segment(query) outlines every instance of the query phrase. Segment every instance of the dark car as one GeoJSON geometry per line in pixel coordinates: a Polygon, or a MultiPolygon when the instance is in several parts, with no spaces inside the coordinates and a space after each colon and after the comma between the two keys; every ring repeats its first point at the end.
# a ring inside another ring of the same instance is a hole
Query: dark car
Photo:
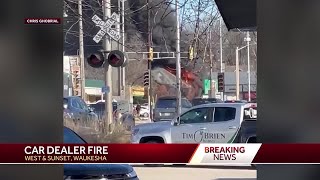
{"type": "MultiPolygon", "coordinates": [[[[154,108],[153,119],[154,122],[161,121],[170,121],[174,118],[175,118],[177,114],[176,112],[177,102],[177,98],[175,97],[162,97],[158,98],[154,108]]],[[[182,113],[186,111],[193,106],[192,105],[186,98],[182,98],[181,101],[182,108],[181,109],[182,113]]]]}
{"type": "Polygon", "coordinates": [[[213,103],[222,103],[224,102],[220,99],[214,98],[194,98],[192,101],[192,105],[195,106],[204,104],[213,103]]]}
{"type": "MultiPolygon", "coordinates": [[[[113,180],[139,180],[132,166],[125,164],[98,164],[100,165],[94,164],[65,164],[64,167],[64,179],[67,180],[79,180],[83,179],[100,180],[104,179],[113,180]]],[[[73,144],[86,144],[86,141],[81,138],[80,136],[70,129],[66,127],[64,127],[64,143],[73,144]]]]}
{"type": "Polygon", "coordinates": [[[97,118],[97,116],[87,105],[84,101],[84,100],[77,96],[70,96],[63,98],[63,100],[64,116],[68,116],[70,118],[74,120],[79,120],[83,121],[95,119],[97,118]]]}

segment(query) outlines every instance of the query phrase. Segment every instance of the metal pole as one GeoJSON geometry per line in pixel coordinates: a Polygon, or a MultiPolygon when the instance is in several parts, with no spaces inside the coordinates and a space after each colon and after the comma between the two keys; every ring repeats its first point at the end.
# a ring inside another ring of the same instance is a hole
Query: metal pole
{"type": "MultiPolygon", "coordinates": [[[[220,26],[219,30],[220,32],[219,31],[220,40],[220,44],[219,42],[220,46],[220,71],[222,74],[223,70],[223,51],[222,36],[222,17],[220,17],[219,22],[220,26]]],[[[224,94],[225,93],[221,92],[221,99],[224,100],[224,94]]]]}
{"type": "Polygon", "coordinates": [[[81,83],[81,95],[82,99],[86,101],[85,92],[85,78],[84,61],[85,63],[84,56],[84,49],[83,32],[83,28],[82,5],[82,0],[78,0],[78,4],[79,22],[79,51],[80,65],[81,83]]]}
{"type": "Polygon", "coordinates": [[[221,32],[219,32],[220,40],[220,72],[223,72],[223,58],[222,60],[223,56],[223,52],[221,51],[223,51],[222,44],[222,18],[221,16],[219,21],[220,25],[219,31],[221,32]]]}
{"type": "MultiPolygon", "coordinates": [[[[122,0],[121,15],[121,20],[122,26],[121,26],[122,42],[122,52],[125,52],[125,19],[124,15],[125,7],[125,0],[122,0]]],[[[122,82],[122,92],[124,96],[124,98],[126,98],[125,95],[126,94],[125,89],[126,83],[125,78],[126,80],[125,75],[126,74],[125,71],[126,71],[125,67],[123,67],[121,68],[122,82]]]]}
{"type": "MultiPolygon", "coordinates": [[[[108,87],[110,92],[106,93],[105,98],[105,125],[107,133],[110,133],[111,131],[111,125],[113,121],[112,99],[112,69],[106,61],[105,68],[105,83],[106,87],[108,87]]],[[[104,21],[106,21],[111,15],[111,0],[105,0],[103,1],[103,5],[104,21]]],[[[111,50],[111,41],[109,36],[106,36],[104,37],[103,46],[106,57],[111,50]]]]}
{"type": "MultiPolygon", "coordinates": [[[[148,119],[151,120],[152,114],[151,116],[152,112],[151,97],[151,58],[150,60],[151,54],[149,54],[148,61],[148,74],[149,78],[148,87],[148,106],[149,108],[148,119]]],[[[148,52],[150,52],[150,48],[152,47],[152,38],[151,21],[151,14],[149,0],[147,0],[147,5],[148,17],[147,22],[148,20],[148,52]]]]}
{"type": "Polygon", "coordinates": [[[239,80],[240,82],[239,78],[240,80],[239,75],[239,57],[238,52],[239,54],[239,49],[240,48],[236,47],[236,100],[237,100],[241,99],[239,97],[239,85],[240,83],[239,80]]]}
{"type": "Polygon", "coordinates": [[[251,41],[250,36],[248,31],[247,33],[247,51],[248,55],[247,53],[248,58],[247,56],[248,60],[247,64],[248,66],[248,100],[250,103],[251,99],[251,75],[250,68],[251,70],[250,65],[250,39],[251,41]]]}
{"type": "Polygon", "coordinates": [[[180,24],[179,7],[179,0],[176,0],[175,4],[176,12],[176,37],[177,35],[176,44],[176,74],[177,98],[177,114],[180,115],[181,113],[181,65],[180,48],[180,24]]]}
{"type": "MultiPolygon", "coordinates": [[[[120,15],[121,17],[121,11],[120,13],[121,9],[120,8],[121,4],[121,0],[118,0],[117,11],[118,15],[119,14],[118,18],[119,16],[119,19],[117,19],[117,23],[116,26],[117,32],[121,33],[121,19],[120,15]]],[[[122,91],[123,90],[122,83],[123,85],[122,80],[122,68],[120,68],[122,67],[118,68],[119,86],[118,88],[119,88],[120,97],[122,97],[123,94],[122,91]]],[[[120,40],[118,40],[117,45],[117,49],[120,50],[122,49],[122,45],[120,45],[120,40]]]]}
{"type": "Polygon", "coordinates": [[[213,95],[215,94],[213,86],[214,85],[213,78],[213,65],[212,50],[212,44],[211,46],[212,36],[211,28],[210,26],[209,35],[209,48],[210,64],[210,98],[216,97],[213,95]]]}

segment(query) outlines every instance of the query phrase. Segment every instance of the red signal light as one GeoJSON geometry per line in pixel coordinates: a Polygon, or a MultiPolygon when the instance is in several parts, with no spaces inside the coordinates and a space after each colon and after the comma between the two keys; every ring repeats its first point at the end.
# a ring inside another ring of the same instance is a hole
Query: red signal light
{"type": "Polygon", "coordinates": [[[120,58],[116,57],[118,56],[114,54],[110,56],[110,62],[113,64],[118,64],[120,60],[120,58]]]}
{"type": "Polygon", "coordinates": [[[97,54],[91,54],[87,59],[88,64],[92,67],[97,68],[102,67],[104,63],[104,61],[103,57],[97,54]]]}
{"type": "Polygon", "coordinates": [[[127,63],[126,58],[123,52],[118,50],[115,50],[110,52],[107,59],[110,66],[111,65],[113,67],[122,67],[126,66],[127,63]]]}

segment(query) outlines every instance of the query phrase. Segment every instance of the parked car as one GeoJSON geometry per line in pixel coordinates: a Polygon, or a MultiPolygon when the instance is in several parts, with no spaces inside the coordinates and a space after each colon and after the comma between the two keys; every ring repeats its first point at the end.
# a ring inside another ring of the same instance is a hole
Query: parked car
{"type": "MultiPolygon", "coordinates": [[[[105,102],[98,102],[94,104],[90,104],[90,108],[92,109],[94,113],[96,113],[99,119],[102,119],[104,117],[105,109],[105,102]]],[[[113,110],[114,113],[117,109],[117,102],[112,102],[113,110]]]]}
{"type": "MultiPolygon", "coordinates": [[[[138,176],[137,175],[132,166],[131,166],[127,164],[98,164],[100,165],[94,164],[65,164],[64,167],[64,180],[73,180],[78,179],[76,180],[87,179],[94,179],[123,180],[139,180],[138,176]]],[[[80,136],[70,129],[66,127],[64,127],[64,143],[73,144],[86,144],[86,141],[80,137],[80,136]]]]}
{"type": "Polygon", "coordinates": [[[140,113],[139,115],[143,117],[148,117],[150,112],[149,113],[149,108],[145,106],[141,106],[140,113]]]}
{"type": "MultiPolygon", "coordinates": [[[[177,116],[176,108],[177,106],[177,99],[176,97],[172,97],[166,96],[168,97],[159,97],[156,102],[153,115],[153,120],[154,122],[163,121],[170,121],[177,116]]],[[[186,111],[190,108],[192,107],[192,105],[187,98],[182,98],[181,100],[182,110],[181,108],[182,113],[186,111]]]]}
{"type": "Polygon", "coordinates": [[[71,96],[63,98],[64,117],[66,117],[75,120],[83,121],[92,120],[96,120],[97,118],[97,114],[94,113],[91,108],[90,109],[86,103],[85,103],[83,99],[77,96],[71,96]]]}
{"type": "Polygon", "coordinates": [[[211,103],[222,103],[224,102],[220,99],[214,98],[194,98],[192,101],[192,105],[194,106],[199,105],[211,103]]]}
{"type": "MultiPolygon", "coordinates": [[[[123,125],[127,130],[131,130],[131,128],[135,125],[135,121],[133,115],[128,113],[121,114],[121,117],[119,119],[119,123],[123,125]]],[[[95,104],[91,104],[90,106],[94,112],[98,115],[98,119],[101,120],[103,120],[105,112],[105,102],[99,102],[95,104]]],[[[112,102],[113,108],[113,117],[116,118],[116,113],[115,115],[117,108],[117,102],[112,102]]]]}

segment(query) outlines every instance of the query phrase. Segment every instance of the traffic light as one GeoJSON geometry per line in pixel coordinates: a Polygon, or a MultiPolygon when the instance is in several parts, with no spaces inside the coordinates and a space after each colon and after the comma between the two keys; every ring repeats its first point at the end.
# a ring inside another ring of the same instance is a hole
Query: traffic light
{"type": "Polygon", "coordinates": [[[149,49],[148,59],[149,61],[153,61],[153,49],[151,46],[149,49]]]}
{"type": "Polygon", "coordinates": [[[188,57],[190,61],[194,59],[194,51],[192,46],[190,46],[189,49],[188,53],[188,57]]]}
{"type": "Polygon", "coordinates": [[[149,72],[148,71],[144,73],[144,87],[149,86],[149,72]]]}
{"type": "Polygon", "coordinates": [[[218,92],[224,92],[224,85],[225,87],[224,80],[224,73],[218,73],[218,92]]]}
{"type": "Polygon", "coordinates": [[[125,55],[122,51],[116,50],[112,51],[111,51],[108,56],[107,60],[110,66],[111,65],[113,67],[125,67],[127,65],[127,61],[125,55]]]}
{"type": "Polygon", "coordinates": [[[99,53],[95,53],[97,54],[91,54],[87,59],[88,64],[92,67],[97,68],[98,68],[102,67],[105,61],[103,55],[99,53]]]}
{"type": "Polygon", "coordinates": [[[73,66],[72,69],[73,81],[73,85],[74,95],[79,96],[81,96],[81,79],[80,66],[73,66]]]}

